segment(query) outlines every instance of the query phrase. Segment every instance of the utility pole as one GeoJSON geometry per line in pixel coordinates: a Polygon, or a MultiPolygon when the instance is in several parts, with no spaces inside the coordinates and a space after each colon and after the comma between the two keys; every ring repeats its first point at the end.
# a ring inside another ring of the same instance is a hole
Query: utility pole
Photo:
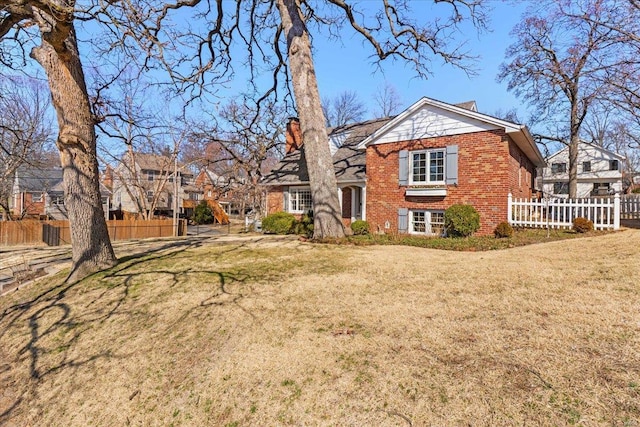
{"type": "Polygon", "coordinates": [[[178,236],[178,219],[177,215],[178,205],[178,178],[177,155],[177,151],[174,154],[174,183],[173,218],[173,224],[174,236],[178,236]]]}

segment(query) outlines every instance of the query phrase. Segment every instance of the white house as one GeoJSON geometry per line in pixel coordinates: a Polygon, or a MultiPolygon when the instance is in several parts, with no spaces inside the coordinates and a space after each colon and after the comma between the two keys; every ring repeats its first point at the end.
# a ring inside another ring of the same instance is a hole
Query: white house
{"type": "MultiPolygon", "coordinates": [[[[584,198],[622,193],[623,189],[622,178],[622,162],[626,157],[588,142],[581,141],[579,145],[577,167],[577,198],[584,198]]],[[[547,158],[547,167],[538,170],[538,188],[545,194],[560,197],[567,197],[569,192],[569,148],[565,147],[547,158]]]]}

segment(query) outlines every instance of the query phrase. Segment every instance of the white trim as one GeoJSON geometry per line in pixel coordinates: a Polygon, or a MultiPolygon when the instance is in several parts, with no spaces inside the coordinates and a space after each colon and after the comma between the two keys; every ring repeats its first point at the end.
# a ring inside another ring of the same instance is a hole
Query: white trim
{"type": "Polygon", "coordinates": [[[425,107],[433,107],[492,126],[503,129],[534,164],[537,167],[543,167],[545,163],[543,156],[526,126],[510,122],[450,104],[435,100],[427,97],[423,97],[403,112],[374,132],[358,144],[357,148],[365,150],[367,146],[378,143],[377,141],[394,128],[415,114],[421,109],[425,107]]]}
{"type": "Polygon", "coordinates": [[[446,181],[446,148],[439,148],[435,149],[429,149],[409,151],[409,174],[408,185],[445,185],[446,181]],[[442,153],[442,180],[434,181],[430,181],[431,157],[432,153],[438,153],[438,152],[442,153]],[[427,154],[425,161],[426,161],[425,168],[425,181],[414,181],[414,161],[416,155],[425,154],[427,154]]]}
{"type": "Polygon", "coordinates": [[[415,235],[440,236],[444,233],[444,210],[409,209],[408,214],[409,215],[408,222],[408,233],[415,235]],[[417,213],[425,213],[425,232],[420,232],[414,231],[414,215],[417,213]],[[442,214],[442,233],[438,234],[432,231],[432,214],[442,214]]]}
{"type": "Polygon", "coordinates": [[[293,197],[292,197],[295,192],[296,196],[298,192],[307,192],[311,193],[310,187],[289,187],[288,193],[289,193],[288,201],[287,212],[297,214],[304,214],[308,212],[308,210],[313,209],[312,203],[309,209],[297,210],[292,210],[292,201],[293,197]]]}

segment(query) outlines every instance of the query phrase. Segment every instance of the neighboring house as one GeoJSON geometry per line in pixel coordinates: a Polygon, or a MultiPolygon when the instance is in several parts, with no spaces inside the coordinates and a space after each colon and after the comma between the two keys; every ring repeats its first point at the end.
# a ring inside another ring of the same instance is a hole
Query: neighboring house
{"type": "MultiPolygon", "coordinates": [[[[479,213],[481,225],[479,234],[491,234],[498,223],[507,221],[508,194],[518,197],[532,197],[536,168],[544,166],[544,159],[526,127],[477,112],[475,102],[453,105],[424,97],[397,116],[350,125],[329,130],[329,140],[336,174],[343,221],[347,225],[357,219],[366,219],[374,232],[394,232],[424,235],[440,235],[443,229],[445,209],[454,204],[472,204],[479,213]]],[[[309,181],[298,123],[294,120],[288,124],[286,155],[265,179],[264,184],[268,187],[267,208],[269,213],[281,210],[301,214],[312,208],[309,181]]]]}
{"type": "MultiPolygon", "coordinates": [[[[623,156],[599,146],[587,142],[581,141],[578,148],[577,175],[577,198],[584,198],[599,196],[604,196],[623,192],[622,170],[623,156]]],[[[568,197],[569,189],[569,148],[565,147],[547,158],[547,166],[539,171],[538,187],[544,194],[559,197],[568,197]]]]}
{"type": "MultiPolygon", "coordinates": [[[[63,172],[61,168],[40,169],[36,168],[20,168],[15,172],[12,196],[12,214],[15,218],[26,217],[60,220],[68,219],[67,211],[65,207],[64,200],[63,172]]],[[[104,211],[108,213],[111,193],[102,183],[100,189],[104,211]]]]}
{"type": "Polygon", "coordinates": [[[195,184],[193,175],[184,165],[178,165],[176,179],[176,165],[172,158],[160,155],[140,153],[125,153],[121,160],[113,169],[108,168],[104,182],[111,186],[113,210],[125,212],[132,215],[140,214],[142,210],[149,211],[153,208],[154,215],[164,215],[169,216],[173,214],[176,196],[179,213],[185,216],[191,216],[201,194],[195,184]]]}
{"type": "Polygon", "coordinates": [[[241,211],[246,203],[242,188],[244,184],[244,179],[232,176],[232,174],[221,175],[209,169],[203,169],[196,178],[195,184],[201,193],[202,200],[215,202],[222,208],[227,215],[239,215],[241,211]]]}

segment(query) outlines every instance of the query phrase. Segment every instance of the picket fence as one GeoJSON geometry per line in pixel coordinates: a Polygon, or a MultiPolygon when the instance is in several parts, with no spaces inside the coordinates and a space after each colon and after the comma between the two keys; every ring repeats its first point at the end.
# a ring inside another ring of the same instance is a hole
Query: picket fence
{"type": "Polygon", "coordinates": [[[509,223],[514,226],[538,228],[572,228],[574,218],[581,217],[586,218],[592,221],[596,230],[612,229],[616,230],[620,228],[621,208],[621,195],[605,198],[590,198],[574,199],[556,198],[526,199],[514,198],[509,193],[508,198],[508,213],[509,223]]]}

